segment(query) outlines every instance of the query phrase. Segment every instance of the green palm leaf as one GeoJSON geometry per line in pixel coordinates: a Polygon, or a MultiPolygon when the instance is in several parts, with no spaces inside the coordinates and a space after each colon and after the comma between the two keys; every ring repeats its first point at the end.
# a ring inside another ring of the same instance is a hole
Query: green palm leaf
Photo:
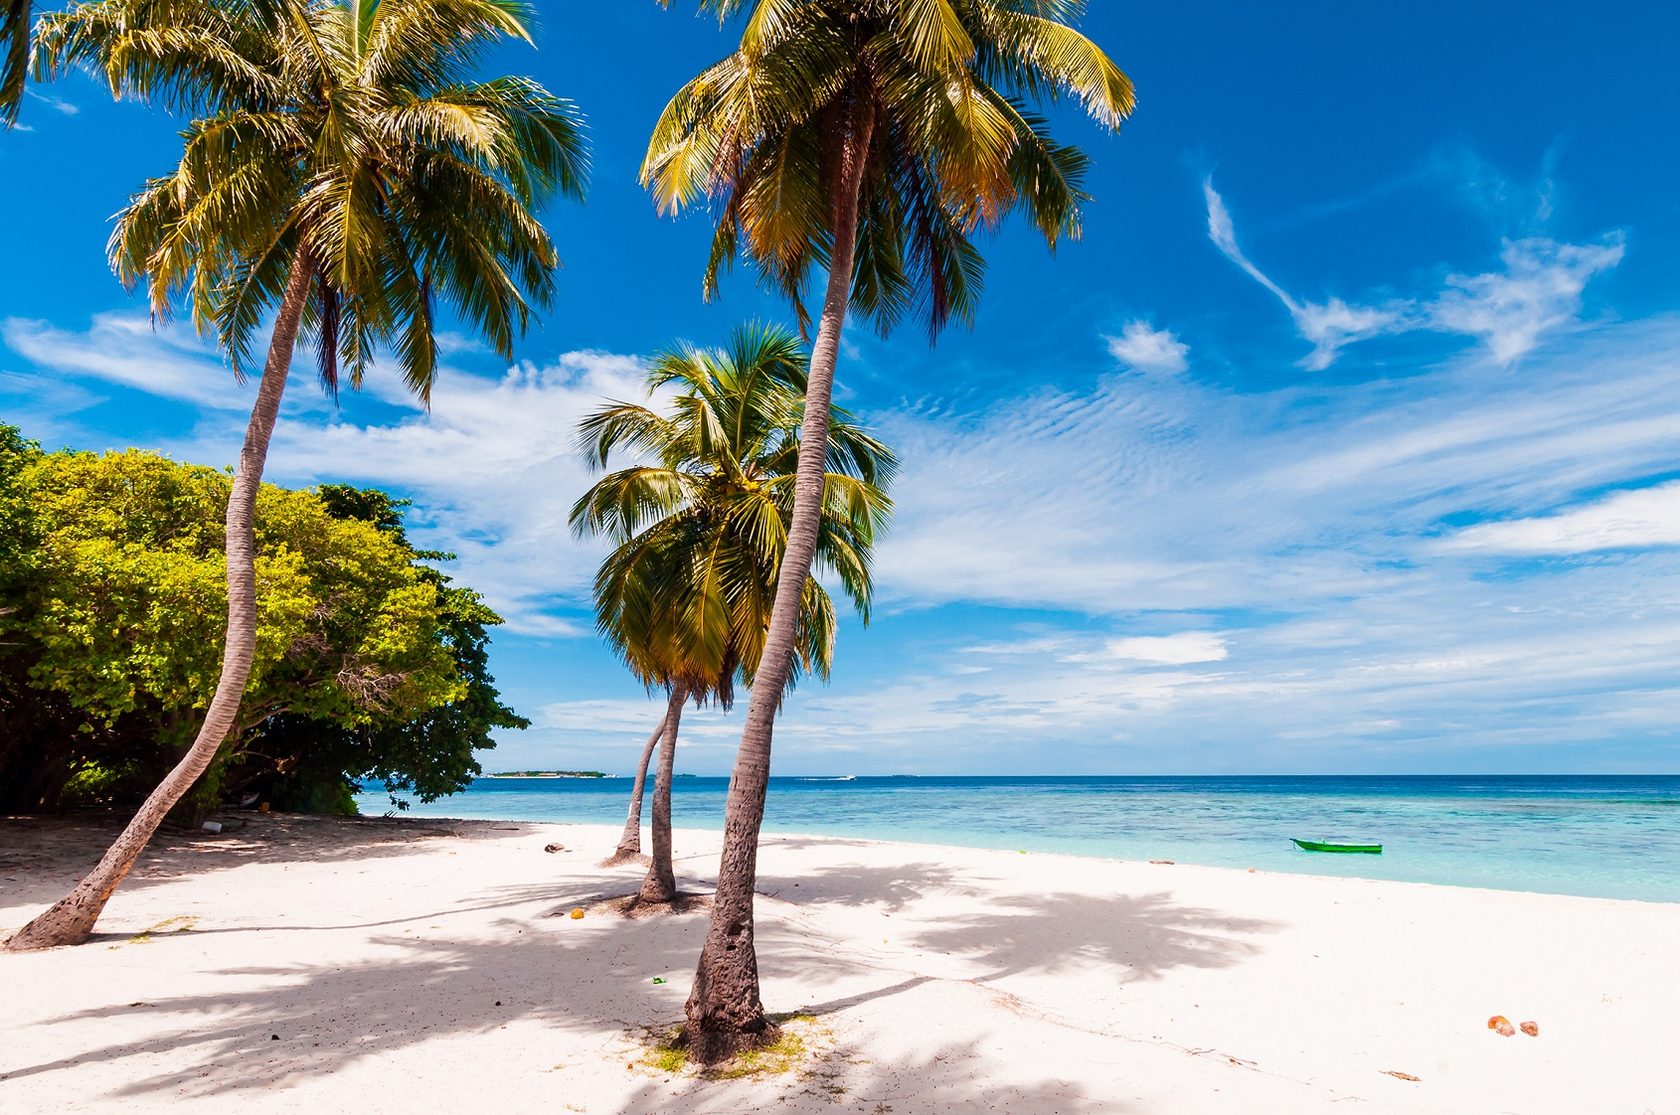
{"type": "MultiPolygon", "coordinates": [[[[649,364],[648,387],[667,396],[662,411],[637,403],[611,402],[582,420],[578,443],[594,467],[603,468],[615,454],[628,452],[646,461],[605,475],[573,506],[570,523],[580,536],[600,536],[613,544],[595,580],[597,627],[644,685],[686,689],[694,699],[730,703],[736,678],[750,684],[765,642],[792,509],[807,356],[796,336],[783,328],[755,325],[738,328],[717,352],[681,345],[660,354],[649,364]]],[[[870,594],[869,561],[892,508],[884,488],[897,467],[892,452],[844,414],[829,433],[831,472],[819,566],[833,571],[860,614],[867,618],[870,594]]],[[[808,583],[798,625],[795,675],[829,675],[836,624],[833,602],[818,581],[808,583]]]]}
{"type": "Polygon", "coordinates": [[[433,337],[439,300],[508,356],[535,308],[551,300],[557,255],[535,212],[555,196],[581,196],[589,167],[581,118],[574,107],[526,78],[473,79],[472,72],[496,41],[528,39],[529,7],[507,0],[92,0],[40,20],[35,57],[40,77],[84,67],[105,80],[113,92],[193,113],[176,172],[147,186],[119,216],[111,244],[112,263],[126,283],[147,282],[154,313],[166,317],[183,296],[199,329],[216,333],[238,373],[248,369],[255,334],[272,310],[297,259],[315,270],[305,325],[320,351],[323,381],[335,391],[341,367],[355,385],[376,359],[389,359],[419,398],[428,399],[438,357],[433,337]]]}

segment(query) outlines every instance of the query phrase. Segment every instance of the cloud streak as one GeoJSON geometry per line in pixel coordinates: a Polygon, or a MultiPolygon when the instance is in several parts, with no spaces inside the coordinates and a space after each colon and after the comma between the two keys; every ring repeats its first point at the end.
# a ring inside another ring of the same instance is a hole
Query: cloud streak
{"type": "Polygon", "coordinates": [[[1439,294],[1425,299],[1391,299],[1378,304],[1349,303],[1336,296],[1318,304],[1296,298],[1263,271],[1241,250],[1228,208],[1209,177],[1203,184],[1210,240],[1233,263],[1281,302],[1292,318],[1301,337],[1314,347],[1300,364],[1310,372],[1328,369],[1347,346],[1382,336],[1428,331],[1471,337],[1481,342],[1494,361],[1508,365],[1534,351],[1543,336],[1575,323],[1582,307],[1582,294],[1590,279],[1618,265],[1625,251],[1618,233],[1597,244],[1563,244],[1540,236],[1505,242],[1501,255],[1503,271],[1449,276],[1439,294]]]}

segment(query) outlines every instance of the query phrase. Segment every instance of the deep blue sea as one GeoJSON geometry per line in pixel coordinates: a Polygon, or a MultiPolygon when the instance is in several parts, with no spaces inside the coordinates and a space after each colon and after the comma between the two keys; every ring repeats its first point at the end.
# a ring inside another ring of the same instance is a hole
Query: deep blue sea
{"type": "MultiPolygon", "coordinates": [[[[1129,859],[1169,859],[1183,863],[1644,900],[1680,901],[1680,776],[1520,776],[1262,777],[937,777],[773,778],[767,806],[766,830],[1129,859]],[[1290,837],[1382,843],[1381,856],[1313,854],[1294,849],[1290,837]]],[[[631,778],[599,779],[479,779],[463,794],[410,809],[414,815],[561,822],[623,823],[631,778]]],[[[727,778],[679,777],[674,784],[673,811],[677,827],[721,829],[727,778]]],[[[370,791],[357,799],[365,815],[390,812],[388,795],[370,791]]]]}

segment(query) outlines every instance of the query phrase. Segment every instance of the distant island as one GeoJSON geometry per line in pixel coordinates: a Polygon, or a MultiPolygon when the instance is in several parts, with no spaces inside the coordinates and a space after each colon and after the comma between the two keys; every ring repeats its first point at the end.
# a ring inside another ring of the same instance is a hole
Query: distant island
{"type": "Polygon", "coordinates": [[[509,778],[546,778],[550,779],[569,778],[597,779],[606,777],[605,772],[595,771],[513,771],[493,773],[485,776],[492,779],[509,778]]]}

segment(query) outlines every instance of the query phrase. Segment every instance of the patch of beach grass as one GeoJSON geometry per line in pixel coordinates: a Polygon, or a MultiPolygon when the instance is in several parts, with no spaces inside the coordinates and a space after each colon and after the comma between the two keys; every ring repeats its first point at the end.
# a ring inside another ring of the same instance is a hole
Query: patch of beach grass
{"type": "Polygon", "coordinates": [[[158,923],[129,938],[124,944],[141,944],[150,943],[156,935],[190,932],[195,926],[198,919],[194,916],[177,916],[158,923]]]}
{"type": "Polygon", "coordinates": [[[641,1068],[660,1075],[673,1076],[689,1075],[712,1080],[762,1079],[787,1076],[803,1079],[815,1070],[817,1061],[831,1043],[831,1032],[810,1014],[789,1014],[770,1017],[776,1028],[774,1037],[763,1045],[743,1051],[727,1061],[706,1068],[695,1063],[680,1040],[681,1028],[643,1031],[644,1052],[638,1063],[641,1068]]]}

